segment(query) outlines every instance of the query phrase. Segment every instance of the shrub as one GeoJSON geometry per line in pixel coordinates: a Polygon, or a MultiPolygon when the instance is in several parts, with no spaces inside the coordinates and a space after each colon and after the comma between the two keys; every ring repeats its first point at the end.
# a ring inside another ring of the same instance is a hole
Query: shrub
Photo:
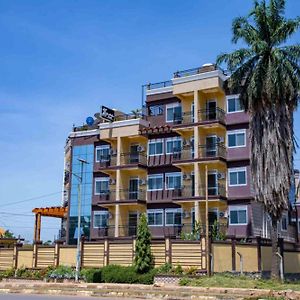
{"type": "Polygon", "coordinates": [[[75,277],[75,270],[72,268],[68,266],[60,266],[55,269],[51,270],[47,273],[47,277],[49,278],[56,279],[74,279],[75,277]]]}
{"type": "Polygon", "coordinates": [[[188,285],[191,281],[189,278],[184,277],[179,280],[179,284],[180,286],[184,286],[188,285]]]}
{"type": "Polygon", "coordinates": [[[174,274],[178,275],[182,275],[183,273],[183,269],[181,265],[177,264],[172,270],[174,273],[174,274]]]}
{"type": "Polygon", "coordinates": [[[91,283],[100,283],[102,282],[102,278],[101,273],[102,275],[102,271],[101,269],[97,269],[93,268],[91,269],[82,269],[80,275],[81,279],[82,277],[86,282],[91,283]]]}
{"type": "Polygon", "coordinates": [[[147,219],[145,214],[143,213],[140,217],[137,232],[136,243],[135,252],[136,250],[135,263],[135,270],[140,273],[146,273],[152,269],[153,267],[153,257],[151,253],[151,234],[147,223],[147,219]]]}
{"type": "Polygon", "coordinates": [[[165,264],[156,269],[157,274],[166,274],[171,273],[172,269],[172,264],[168,263],[165,263],[165,264]]]}
{"type": "Polygon", "coordinates": [[[15,273],[15,269],[13,268],[12,268],[5,270],[2,274],[2,278],[7,278],[14,277],[15,273]]]}
{"type": "Polygon", "coordinates": [[[134,266],[128,266],[128,267],[116,265],[108,265],[110,266],[103,267],[101,271],[101,276],[102,282],[109,283],[126,283],[133,284],[131,283],[149,284],[153,284],[155,273],[156,275],[156,270],[152,270],[147,273],[141,274],[137,272],[134,266]]]}

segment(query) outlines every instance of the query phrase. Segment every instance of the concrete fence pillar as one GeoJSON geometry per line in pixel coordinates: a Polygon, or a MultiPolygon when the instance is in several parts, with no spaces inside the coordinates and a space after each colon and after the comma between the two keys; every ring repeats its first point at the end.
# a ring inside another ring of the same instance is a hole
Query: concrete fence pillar
{"type": "Polygon", "coordinates": [[[104,242],[104,255],[103,259],[104,257],[103,265],[106,266],[109,264],[109,243],[108,239],[105,239],[104,242]]]}
{"type": "Polygon", "coordinates": [[[170,263],[171,265],[172,261],[172,248],[171,241],[169,237],[166,237],[165,240],[165,261],[166,263],[170,263]]]}
{"type": "Polygon", "coordinates": [[[84,264],[84,246],[85,238],[83,235],[80,240],[80,268],[82,268],[84,264]]]}
{"type": "Polygon", "coordinates": [[[38,262],[38,249],[40,244],[41,246],[42,242],[40,241],[35,241],[33,245],[33,253],[32,268],[37,268],[38,262]]]}
{"type": "Polygon", "coordinates": [[[258,272],[261,272],[262,270],[262,260],[261,245],[261,237],[259,236],[256,237],[257,247],[257,264],[258,272]]]}
{"type": "Polygon", "coordinates": [[[18,249],[22,247],[22,244],[20,243],[16,243],[14,244],[13,255],[13,268],[16,269],[17,269],[18,265],[18,249]]]}
{"type": "Polygon", "coordinates": [[[133,238],[132,243],[132,262],[134,265],[136,253],[136,240],[137,239],[133,238]]]}
{"type": "Polygon", "coordinates": [[[59,266],[60,250],[60,248],[63,242],[59,240],[55,241],[54,262],[54,266],[57,267],[59,266]]]}
{"type": "Polygon", "coordinates": [[[236,272],[236,238],[237,237],[233,236],[231,238],[231,244],[232,260],[232,272],[236,272]]]}

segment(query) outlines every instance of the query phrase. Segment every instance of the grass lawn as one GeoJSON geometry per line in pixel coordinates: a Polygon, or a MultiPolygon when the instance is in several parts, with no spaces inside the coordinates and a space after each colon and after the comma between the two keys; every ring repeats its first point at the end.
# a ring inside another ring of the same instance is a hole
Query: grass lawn
{"type": "Polygon", "coordinates": [[[255,289],[261,289],[284,290],[289,290],[300,291],[300,282],[292,281],[294,282],[287,282],[287,281],[283,283],[275,281],[263,279],[254,279],[249,277],[243,276],[235,276],[231,274],[217,274],[211,277],[204,276],[197,279],[193,279],[185,278],[181,279],[180,284],[184,286],[207,287],[244,288],[255,289]]]}

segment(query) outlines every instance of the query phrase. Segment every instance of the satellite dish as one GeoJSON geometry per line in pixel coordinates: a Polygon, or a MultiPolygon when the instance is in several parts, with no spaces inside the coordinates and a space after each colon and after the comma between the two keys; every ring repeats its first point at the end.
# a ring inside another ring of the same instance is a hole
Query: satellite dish
{"type": "Polygon", "coordinates": [[[101,120],[101,114],[99,113],[95,113],[94,116],[96,119],[101,120]]]}
{"type": "Polygon", "coordinates": [[[87,125],[92,126],[94,124],[94,120],[93,117],[87,117],[86,121],[87,125]]]}

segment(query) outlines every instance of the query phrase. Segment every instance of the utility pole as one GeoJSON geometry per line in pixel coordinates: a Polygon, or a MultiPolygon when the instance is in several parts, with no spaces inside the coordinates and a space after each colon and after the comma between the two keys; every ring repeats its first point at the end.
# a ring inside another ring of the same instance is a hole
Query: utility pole
{"type": "Polygon", "coordinates": [[[83,168],[84,164],[88,164],[89,163],[85,160],[79,158],[78,160],[80,163],[80,176],[74,174],[78,179],[78,183],[77,187],[78,193],[78,213],[77,232],[77,247],[76,266],[75,281],[77,282],[79,281],[79,277],[81,260],[81,247],[80,243],[81,237],[81,188],[83,176],[83,168]]]}

